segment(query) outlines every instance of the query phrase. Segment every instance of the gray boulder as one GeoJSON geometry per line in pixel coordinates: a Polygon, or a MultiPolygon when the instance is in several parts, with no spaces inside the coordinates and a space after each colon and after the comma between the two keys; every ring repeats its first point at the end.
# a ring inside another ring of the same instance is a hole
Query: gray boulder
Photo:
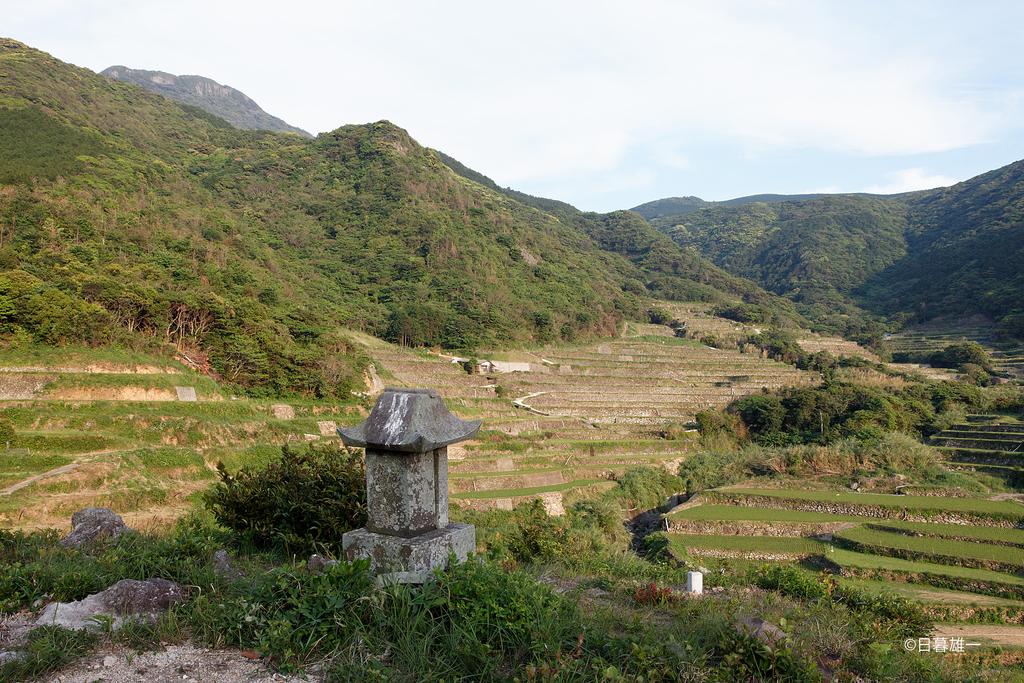
{"type": "Polygon", "coordinates": [[[212,557],[212,562],[214,573],[219,577],[224,579],[233,580],[240,578],[245,574],[235,567],[227,551],[223,549],[215,551],[212,557]]]}
{"type": "Polygon", "coordinates": [[[111,510],[106,508],[87,508],[74,513],[71,520],[72,526],[72,532],[59,543],[66,547],[81,547],[102,540],[115,540],[128,529],[122,518],[111,510]]]}
{"type": "Polygon", "coordinates": [[[738,620],[736,624],[736,630],[740,633],[754,638],[768,645],[774,645],[787,639],[788,635],[780,628],[776,625],[756,617],[745,617],[738,620]]]}
{"type": "Polygon", "coordinates": [[[329,559],[319,554],[312,554],[307,562],[307,570],[310,574],[317,575],[321,573],[327,568],[338,564],[338,561],[329,559]]]}
{"type": "Polygon", "coordinates": [[[127,620],[137,620],[153,621],[169,607],[184,600],[185,593],[181,586],[165,579],[153,578],[143,581],[128,579],[121,580],[105,590],[88,596],[82,600],[64,603],[56,602],[47,605],[36,620],[36,626],[55,625],[70,629],[99,629],[104,619],[109,618],[114,629],[118,628],[127,620]]]}

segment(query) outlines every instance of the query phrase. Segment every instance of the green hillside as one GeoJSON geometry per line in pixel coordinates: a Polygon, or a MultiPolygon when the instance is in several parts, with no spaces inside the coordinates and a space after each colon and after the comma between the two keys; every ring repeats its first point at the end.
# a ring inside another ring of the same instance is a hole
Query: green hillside
{"type": "Polygon", "coordinates": [[[638,212],[683,247],[693,247],[730,273],[751,279],[772,292],[793,299],[801,313],[830,331],[854,334],[875,316],[890,316],[899,321],[983,314],[995,321],[1003,333],[1018,337],[1024,335],[1024,312],[1019,295],[1024,286],[1024,162],[1018,162],[945,189],[888,196],[864,195],[757,196],[687,207],[669,215],[661,209],[673,206],[673,200],[661,200],[636,207],[638,212]]]}
{"type": "Polygon", "coordinates": [[[861,298],[875,309],[886,313],[907,312],[922,318],[983,313],[997,322],[1004,333],[1020,338],[1024,336],[1024,304],[1020,298],[1024,288],[1024,161],[1019,161],[945,189],[930,192],[911,200],[907,234],[907,256],[870,278],[865,285],[861,298]]]}
{"type": "Polygon", "coordinates": [[[572,225],[592,238],[600,248],[625,257],[637,268],[640,281],[627,282],[626,289],[635,293],[651,293],[660,298],[687,301],[719,302],[740,300],[767,306],[781,319],[798,320],[799,316],[790,302],[767,292],[749,279],[732,274],[716,266],[694,249],[678,245],[631,211],[617,211],[605,214],[580,211],[568,203],[534,196],[508,188],[501,188],[491,178],[466,166],[454,158],[439,152],[441,159],[454,171],[463,177],[502,193],[520,203],[557,216],[565,224],[572,225]]]}
{"type": "Polygon", "coordinates": [[[864,316],[852,295],[867,277],[893,264],[905,254],[906,206],[898,200],[859,195],[833,195],[797,201],[757,202],[735,205],[713,204],[684,215],[655,218],[651,222],[681,245],[693,247],[730,272],[753,279],[769,290],[793,299],[804,314],[833,331],[850,332],[864,316]]]}
{"type": "Polygon", "coordinates": [[[642,315],[648,293],[713,301],[767,297],[759,288],[683,251],[630,214],[582,214],[568,205],[503,191],[452,172],[440,157],[388,122],[343,127],[313,139],[233,128],[210,114],[73,66],[11,40],[0,41],[0,226],[0,315],[5,343],[118,345],[180,351],[205,359],[222,380],[258,393],[340,394],[361,383],[359,359],[343,330],[356,329],[405,344],[467,349],[536,341],[547,342],[614,333],[622,319],[642,315]],[[605,235],[605,224],[632,223],[626,242],[605,235]]]}

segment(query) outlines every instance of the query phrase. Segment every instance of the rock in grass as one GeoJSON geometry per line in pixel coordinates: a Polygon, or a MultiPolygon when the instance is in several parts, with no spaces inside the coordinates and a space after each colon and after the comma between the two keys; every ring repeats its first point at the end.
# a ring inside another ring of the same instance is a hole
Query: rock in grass
{"type": "Polygon", "coordinates": [[[740,634],[752,637],[768,645],[774,645],[787,639],[788,635],[778,626],[757,617],[746,617],[738,620],[736,624],[736,629],[740,634]]]}
{"type": "Polygon", "coordinates": [[[327,568],[338,564],[338,561],[329,559],[319,554],[312,554],[307,562],[307,571],[313,575],[317,575],[323,572],[327,568]]]}
{"type": "Polygon", "coordinates": [[[234,580],[242,577],[243,573],[234,566],[227,551],[223,549],[215,551],[212,557],[212,564],[215,575],[223,579],[234,580]]]}
{"type": "Polygon", "coordinates": [[[147,621],[153,621],[169,607],[184,600],[185,593],[181,586],[165,579],[152,578],[144,581],[129,579],[119,581],[103,591],[88,596],[82,600],[64,603],[56,602],[46,606],[36,621],[36,626],[54,625],[70,629],[99,630],[105,619],[110,619],[112,628],[119,628],[125,621],[135,619],[147,621]]]}
{"type": "Polygon", "coordinates": [[[93,543],[100,540],[115,540],[128,529],[122,518],[111,510],[106,508],[86,508],[74,513],[71,520],[72,530],[70,534],[60,542],[63,546],[76,548],[93,543]]]}

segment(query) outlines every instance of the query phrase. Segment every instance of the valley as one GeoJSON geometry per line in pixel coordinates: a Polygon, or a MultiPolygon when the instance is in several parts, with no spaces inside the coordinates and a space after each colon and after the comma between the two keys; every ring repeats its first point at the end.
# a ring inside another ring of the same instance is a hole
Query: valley
{"type": "MultiPolygon", "coordinates": [[[[708,347],[694,340],[676,338],[668,326],[628,323],[621,336],[583,345],[545,347],[511,354],[529,364],[527,372],[469,374],[459,362],[422,350],[404,349],[361,333],[352,336],[372,361],[377,391],[385,385],[438,389],[453,411],[465,418],[485,420],[479,439],[454,448],[450,486],[453,500],[466,509],[510,509],[524,501],[539,497],[552,513],[562,514],[571,501],[612,485],[613,478],[634,465],[674,468],[697,443],[692,423],[698,411],[723,407],[735,398],[764,389],[815,383],[815,375],[753,354],[708,347]]],[[[141,355],[118,359],[84,350],[75,352],[14,355],[0,371],[0,406],[16,430],[17,447],[3,453],[0,486],[17,489],[0,491],[0,517],[6,525],[28,528],[58,524],[73,507],[115,505],[128,521],[165,524],[186,512],[213,478],[218,461],[233,469],[264,464],[281,444],[338,439],[331,426],[353,423],[366,411],[366,401],[260,401],[232,394],[218,383],[178,362],[141,355]],[[194,390],[195,402],[180,400],[179,389],[194,390]]],[[[714,317],[703,317],[704,325],[713,325],[714,317]]]]}
{"type": "Polygon", "coordinates": [[[114,67],[95,74],[10,38],[0,38],[0,680],[35,680],[109,651],[89,672],[170,647],[201,648],[200,660],[230,652],[275,675],[310,675],[314,680],[703,681],[895,681],[1016,680],[1024,661],[1024,160],[940,189],[885,193],[758,194],[712,202],[686,195],[598,213],[503,186],[387,120],[344,125],[314,136],[267,113],[245,94],[209,78],[114,67]],[[118,608],[78,627],[49,617],[106,592],[158,590],[124,623],[118,608]],[[978,639],[978,650],[934,659],[904,646],[940,638],[978,639]],[[366,421],[372,408],[381,441],[355,440],[368,450],[343,448],[337,430],[366,421]],[[373,500],[424,518],[397,524],[373,500]],[[359,533],[379,544],[368,555],[349,543],[359,533]],[[386,548],[401,548],[399,566],[382,571],[386,548]],[[436,390],[444,402],[413,392],[384,392],[386,387],[436,390]],[[421,552],[429,569],[403,566],[421,552]]]}

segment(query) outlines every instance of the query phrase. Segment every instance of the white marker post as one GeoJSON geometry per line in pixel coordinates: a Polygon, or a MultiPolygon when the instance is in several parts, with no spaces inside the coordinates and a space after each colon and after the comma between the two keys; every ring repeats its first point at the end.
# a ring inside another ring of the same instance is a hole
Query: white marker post
{"type": "Polygon", "coordinates": [[[687,577],[687,592],[691,594],[699,595],[703,593],[703,576],[702,572],[696,571],[689,571],[687,577]]]}

